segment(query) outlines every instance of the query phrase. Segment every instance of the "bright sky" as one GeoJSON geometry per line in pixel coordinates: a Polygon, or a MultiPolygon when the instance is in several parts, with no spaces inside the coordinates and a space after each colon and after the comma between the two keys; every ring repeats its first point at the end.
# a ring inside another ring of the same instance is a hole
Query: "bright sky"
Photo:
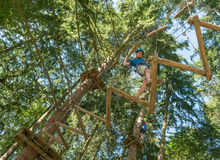
{"type": "MultiPolygon", "coordinates": [[[[192,30],[187,30],[186,33],[187,36],[184,36],[182,33],[190,26],[188,23],[184,22],[184,26],[185,24],[186,28],[181,28],[180,21],[181,20],[175,19],[173,17],[173,23],[174,21],[173,27],[169,30],[165,30],[165,32],[170,33],[170,34],[177,30],[177,28],[180,28],[177,32],[173,34],[175,38],[176,37],[179,37],[176,40],[180,42],[187,40],[187,37],[188,37],[190,41],[189,42],[189,47],[190,48],[181,50],[179,49],[178,48],[177,53],[184,57],[188,62],[192,64],[193,63],[190,58],[190,56],[192,56],[195,51],[194,46],[197,50],[198,48],[197,38],[194,29],[194,27],[192,27],[192,30]]],[[[116,4],[121,0],[113,0],[115,4],[115,8],[116,6],[116,4]]],[[[195,57],[194,61],[198,60],[200,58],[199,55],[196,57],[195,57]]],[[[199,15],[199,18],[202,18],[203,16],[203,14],[201,12],[199,15]]],[[[169,16],[174,16],[176,13],[177,12],[173,13],[169,16]]],[[[186,12],[188,12],[187,10],[186,12]]],[[[193,14],[192,16],[194,16],[193,14]]]]}

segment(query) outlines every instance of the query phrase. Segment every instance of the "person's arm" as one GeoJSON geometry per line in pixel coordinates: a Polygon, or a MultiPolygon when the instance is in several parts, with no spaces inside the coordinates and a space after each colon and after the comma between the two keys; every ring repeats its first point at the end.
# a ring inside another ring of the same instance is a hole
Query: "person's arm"
{"type": "Polygon", "coordinates": [[[129,56],[126,56],[124,60],[123,64],[125,67],[130,65],[130,61],[129,63],[127,60],[129,56]]]}

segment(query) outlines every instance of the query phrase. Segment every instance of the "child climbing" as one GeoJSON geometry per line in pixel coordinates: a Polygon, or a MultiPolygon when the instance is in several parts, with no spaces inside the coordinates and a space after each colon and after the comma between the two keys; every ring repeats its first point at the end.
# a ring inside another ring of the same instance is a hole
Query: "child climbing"
{"type": "Polygon", "coordinates": [[[130,58],[130,53],[129,55],[125,57],[123,65],[126,67],[126,66],[130,66],[130,65],[136,68],[136,72],[141,76],[143,77],[143,80],[142,85],[137,94],[136,96],[138,99],[145,90],[148,84],[149,86],[152,80],[151,79],[151,69],[149,64],[146,60],[142,58],[144,53],[144,50],[142,48],[138,48],[136,51],[136,58],[132,59],[133,60],[128,61],[129,56],[130,58]]]}
{"type": "Polygon", "coordinates": [[[147,127],[146,122],[143,122],[141,126],[140,133],[141,143],[145,142],[144,141],[144,135],[146,131],[147,127]]]}

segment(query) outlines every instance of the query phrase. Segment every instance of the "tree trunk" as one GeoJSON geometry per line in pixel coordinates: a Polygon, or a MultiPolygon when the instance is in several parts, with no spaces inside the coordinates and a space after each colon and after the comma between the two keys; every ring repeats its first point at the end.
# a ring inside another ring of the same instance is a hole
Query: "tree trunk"
{"type": "Polygon", "coordinates": [[[165,110],[163,120],[163,124],[162,128],[161,139],[160,150],[158,154],[158,160],[163,160],[164,158],[165,139],[166,135],[167,123],[168,112],[169,98],[169,94],[168,81],[166,84],[166,95],[165,110]]]}
{"type": "MultiPolygon", "coordinates": [[[[139,118],[138,116],[135,126],[134,127],[133,137],[134,135],[137,139],[139,138],[140,128],[144,119],[145,114],[146,110],[146,107],[144,106],[142,106],[142,108],[139,114],[139,118]]],[[[127,160],[135,160],[136,158],[137,149],[137,145],[134,143],[133,143],[129,146],[129,150],[127,160]]]]}
{"type": "MultiPolygon", "coordinates": [[[[72,112],[73,110],[73,106],[77,105],[81,100],[84,95],[86,94],[89,89],[93,87],[96,82],[94,79],[86,79],[79,87],[71,97],[67,100],[66,100],[61,108],[62,109],[58,109],[52,114],[51,119],[55,119],[60,122],[64,122],[69,116],[72,112]]],[[[130,40],[131,39],[131,35],[135,33],[133,31],[122,43],[122,44],[118,50],[116,51],[118,52],[113,53],[111,57],[107,58],[107,60],[98,68],[98,72],[97,76],[98,80],[104,74],[106,69],[111,65],[112,61],[125,47],[130,40]]],[[[27,146],[17,155],[16,160],[33,160],[36,158],[37,154],[35,150],[28,146],[27,146]]],[[[42,131],[44,131],[52,135],[55,133],[56,129],[54,123],[49,120],[46,124],[41,130],[40,134],[43,136],[42,131]]],[[[44,140],[48,142],[48,138],[44,140]]]]}
{"type": "MultiPolygon", "coordinates": [[[[138,140],[140,133],[140,128],[142,124],[142,123],[144,120],[145,113],[146,111],[146,107],[144,106],[143,105],[141,111],[140,109],[139,117],[137,119],[136,123],[134,127],[133,136],[135,136],[138,140]]],[[[134,143],[129,146],[129,150],[127,159],[130,160],[134,160],[136,159],[137,149],[137,145],[134,143]]],[[[149,101],[149,97],[150,89],[149,87],[146,93],[146,101],[149,101]]]]}

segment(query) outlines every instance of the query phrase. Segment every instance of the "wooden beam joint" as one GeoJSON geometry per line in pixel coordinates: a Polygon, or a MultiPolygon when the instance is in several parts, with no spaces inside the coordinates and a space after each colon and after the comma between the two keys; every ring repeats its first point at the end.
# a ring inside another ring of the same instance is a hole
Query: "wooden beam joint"
{"type": "Polygon", "coordinates": [[[27,128],[23,128],[14,138],[15,141],[20,145],[24,147],[27,145],[34,149],[39,155],[47,160],[60,160],[61,158],[52,148],[39,137],[33,133],[28,129],[27,128]]]}
{"type": "Polygon", "coordinates": [[[90,70],[85,72],[81,74],[80,73],[80,78],[81,82],[85,81],[87,79],[93,79],[95,83],[91,89],[91,90],[100,89],[104,87],[105,86],[103,82],[97,78],[97,71],[96,69],[92,69],[90,70]]]}

